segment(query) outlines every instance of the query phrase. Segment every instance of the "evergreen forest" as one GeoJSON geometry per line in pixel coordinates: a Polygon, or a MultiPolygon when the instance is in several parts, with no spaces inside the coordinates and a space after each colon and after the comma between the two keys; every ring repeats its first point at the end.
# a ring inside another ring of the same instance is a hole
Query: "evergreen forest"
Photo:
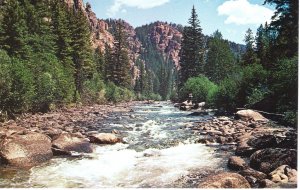
{"type": "Polygon", "coordinates": [[[93,48],[91,40],[91,30],[85,13],[80,9],[68,6],[63,0],[6,0],[0,2],[0,121],[6,120],[28,112],[47,112],[65,106],[102,104],[136,100],[171,100],[175,102],[185,101],[192,92],[194,102],[206,102],[206,107],[218,109],[222,113],[233,114],[237,108],[249,108],[273,113],[284,114],[283,122],[292,126],[297,126],[298,102],[298,12],[299,2],[294,0],[265,0],[264,4],[270,4],[276,9],[271,22],[259,26],[256,31],[247,30],[242,50],[234,51],[233,43],[223,38],[221,32],[217,30],[211,36],[205,36],[202,31],[201,22],[198,17],[197,10],[193,7],[186,26],[170,24],[182,33],[179,67],[175,66],[169,55],[163,55],[152,42],[148,34],[154,24],[144,25],[135,29],[137,37],[143,47],[138,58],[133,62],[138,71],[138,76],[134,80],[134,71],[130,63],[128,37],[122,22],[116,22],[110,30],[114,37],[113,47],[106,43],[104,50],[93,48]]]}

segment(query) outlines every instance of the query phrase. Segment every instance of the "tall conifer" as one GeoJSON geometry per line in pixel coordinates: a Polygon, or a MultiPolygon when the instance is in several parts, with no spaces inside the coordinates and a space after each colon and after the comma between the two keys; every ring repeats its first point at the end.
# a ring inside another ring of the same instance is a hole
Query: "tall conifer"
{"type": "Polygon", "coordinates": [[[200,26],[200,22],[194,6],[193,5],[191,18],[189,20],[189,26],[185,27],[183,33],[182,45],[180,54],[181,56],[180,62],[181,70],[180,69],[181,84],[184,84],[187,80],[188,78],[197,76],[203,72],[203,61],[204,63],[203,56],[203,50],[204,44],[202,30],[200,26]]]}

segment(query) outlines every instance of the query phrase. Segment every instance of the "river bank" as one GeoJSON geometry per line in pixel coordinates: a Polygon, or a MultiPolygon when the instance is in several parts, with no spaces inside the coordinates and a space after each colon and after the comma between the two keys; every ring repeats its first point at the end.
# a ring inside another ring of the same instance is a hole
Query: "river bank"
{"type": "Polygon", "coordinates": [[[10,121],[1,124],[1,156],[6,155],[11,161],[4,160],[3,164],[15,165],[1,168],[1,178],[6,180],[2,183],[0,181],[0,187],[201,187],[209,187],[207,184],[224,187],[295,187],[297,172],[292,168],[296,168],[297,133],[294,129],[278,126],[266,121],[238,120],[228,117],[215,117],[211,114],[197,116],[191,112],[183,112],[175,108],[169,103],[159,102],[148,104],[148,102],[133,102],[119,105],[99,105],[64,109],[45,114],[26,115],[15,121],[10,121]],[[27,162],[36,166],[24,170],[14,169],[23,166],[28,166],[27,162]],[[29,158],[19,160],[15,158],[25,156],[29,158]],[[277,172],[271,173],[279,167],[277,172]],[[227,183],[232,186],[223,186],[227,183]],[[223,182],[217,181],[224,178],[223,182]],[[229,171],[236,173],[225,173],[229,171]]]}
{"type": "Polygon", "coordinates": [[[297,130],[292,128],[281,126],[273,122],[266,119],[255,121],[251,116],[241,119],[234,119],[234,117],[227,117],[222,116],[218,117],[214,117],[210,120],[205,122],[200,122],[193,126],[188,126],[192,130],[197,131],[200,137],[198,142],[214,147],[217,142],[217,151],[232,153],[228,158],[227,166],[230,171],[240,175],[240,176],[233,176],[227,173],[221,174],[205,179],[199,181],[199,187],[229,187],[233,188],[240,187],[240,188],[249,187],[244,183],[248,181],[250,187],[255,188],[297,188],[297,130]],[[246,179],[246,181],[240,180],[241,175],[246,179]],[[230,182],[232,185],[226,185],[226,182],[230,182]]]}

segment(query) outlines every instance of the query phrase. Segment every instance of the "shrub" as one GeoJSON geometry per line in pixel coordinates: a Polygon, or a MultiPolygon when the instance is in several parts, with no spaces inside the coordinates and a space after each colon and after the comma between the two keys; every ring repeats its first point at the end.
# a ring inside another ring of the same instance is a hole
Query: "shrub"
{"type": "Polygon", "coordinates": [[[128,89],[119,87],[114,84],[115,83],[109,82],[108,82],[106,86],[106,92],[105,96],[107,100],[112,102],[116,103],[124,101],[130,101],[134,99],[135,97],[133,92],[128,89]]]}
{"type": "Polygon", "coordinates": [[[169,98],[172,102],[177,102],[179,98],[178,95],[179,94],[175,91],[172,91],[169,98]]]}
{"type": "Polygon", "coordinates": [[[31,72],[35,74],[34,76],[35,80],[34,85],[35,89],[35,93],[33,109],[32,111],[40,111],[44,112],[49,110],[51,103],[52,105],[68,103],[72,101],[74,97],[75,88],[74,83],[72,72],[63,66],[57,59],[54,55],[46,53],[41,54],[37,54],[30,59],[29,63],[31,70],[31,72]]]}
{"type": "Polygon", "coordinates": [[[186,100],[188,97],[189,93],[192,93],[193,97],[193,101],[198,102],[203,102],[208,100],[208,96],[210,92],[210,96],[212,97],[214,93],[212,92],[216,90],[217,86],[207,78],[203,76],[198,76],[200,77],[195,77],[188,79],[188,80],[184,85],[180,92],[180,99],[182,100],[186,100]]]}
{"type": "Polygon", "coordinates": [[[45,112],[49,110],[51,104],[54,103],[55,99],[55,96],[54,96],[56,89],[57,88],[54,80],[51,74],[47,72],[45,72],[37,77],[36,86],[36,97],[34,102],[35,106],[35,109],[39,111],[45,112]]]}
{"type": "Polygon", "coordinates": [[[235,80],[232,78],[225,78],[220,84],[215,96],[215,103],[216,107],[222,110],[231,111],[232,111],[236,108],[237,104],[237,98],[240,87],[239,81],[235,80]]]}
{"type": "Polygon", "coordinates": [[[96,103],[100,104],[106,102],[105,93],[105,85],[100,76],[98,73],[94,73],[92,79],[91,79],[84,82],[83,89],[82,99],[83,103],[89,104],[96,103]]]}
{"type": "Polygon", "coordinates": [[[21,61],[17,59],[10,59],[4,51],[0,51],[0,92],[0,110],[5,111],[8,115],[12,115],[14,113],[20,113],[25,112],[31,109],[34,94],[33,77],[29,69],[27,68],[26,63],[21,61]]]}
{"type": "Polygon", "coordinates": [[[213,108],[216,107],[216,103],[215,105],[216,100],[219,87],[216,85],[214,85],[209,91],[207,95],[206,101],[206,105],[209,107],[213,108]]]}

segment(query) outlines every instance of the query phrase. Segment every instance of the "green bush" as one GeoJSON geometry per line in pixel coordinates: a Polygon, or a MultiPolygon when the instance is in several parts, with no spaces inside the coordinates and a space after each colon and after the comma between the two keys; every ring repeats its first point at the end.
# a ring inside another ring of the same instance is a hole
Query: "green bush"
{"type": "Polygon", "coordinates": [[[41,111],[43,112],[48,111],[51,105],[56,105],[60,104],[69,103],[73,100],[74,96],[75,89],[73,77],[71,73],[59,62],[55,56],[51,54],[44,53],[42,54],[38,54],[34,56],[29,60],[31,71],[34,75],[35,80],[34,84],[35,88],[35,94],[33,107],[33,111],[41,111]]]}
{"type": "Polygon", "coordinates": [[[203,76],[199,76],[197,77],[189,78],[187,82],[184,85],[180,92],[180,98],[181,100],[185,100],[188,99],[189,94],[192,93],[194,102],[203,102],[207,101],[209,96],[212,97],[215,92],[217,88],[217,85],[216,85],[207,78],[203,76]]]}
{"type": "Polygon", "coordinates": [[[217,95],[219,87],[216,85],[215,85],[211,87],[207,95],[206,101],[206,105],[211,108],[215,108],[216,106],[215,102],[216,102],[217,95]]]}
{"type": "Polygon", "coordinates": [[[136,99],[139,101],[152,100],[157,101],[161,101],[162,99],[162,98],[159,94],[153,93],[146,94],[145,92],[145,94],[141,94],[136,96],[136,99]]]}
{"type": "Polygon", "coordinates": [[[265,98],[268,93],[268,91],[264,88],[260,86],[256,87],[254,87],[252,88],[250,93],[246,98],[246,104],[245,106],[246,108],[250,108],[257,103],[261,101],[265,98]]]}
{"type": "Polygon", "coordinates": [[[216,107],[222,110],[231,111],[232,111],[236,108],[237,104],[238,92],[240,88],[240,85],[238,80],[234,80],[234,78],[225,78],[220,84],[215,96],[215,103],[216,107]]]}
{"type": "Polygon", "coordinates": [[[7,113],[5,114],[11,115],[15,113],[20,113],[28,111],[31,109],[34,94],[33,77],[29,69],[27,68],[26,63],[21,61],[17,59],[10,59],[4,51],[0,51],[0,106],[0,110],[4,110],[2,111],[7,113]]]}
{"type": "Polygon", "coordinates": [[[271,91],[277,98],[275,103],[277,108],[276,112],[277,111],[286,115],[285,120],[289,123],[295,126],[297,126],[297,121],[298,99],[298,57],[296,56],[290,59],[284,59],[279,61],[278,64],[276,72],[273,73],[274,82],[271,87],[271,91]]]}
{"type": "Polygon", "coordinates": [[[135,97],[133,92],[125,88],[122,88],[117,86],[113,83],[112,82],[108,82],[106,86],[106,92],[105,96],[107,100],[108,101],[116,103],[124,101],[130,101],[134,99],[135,97]]]}
{"type": "Polygon", "coordinates": [[[178,95],[179,94],[175,91],[172,91],[169,98],[172,102],[177,102],[179,98],[178,95]]]}
{"type": "Polygon", "coordinates": [[[105,93],[105,85],[100,76],[98,73],[95,73],[92,78],[92,79],[85,81],[84,84],[82,98],[83,103],[88,104],[96,103],[101,104],[106,102],[105,93]]]}
{"type": "Polygon", "coordinates": [[[130,90],[125,88],[121,88],[121,96],[123,100],[123,101],[127,102],[125,101],[131,101],[135,99],[135,95],[134,92],[133,92],[130,90]]]}

